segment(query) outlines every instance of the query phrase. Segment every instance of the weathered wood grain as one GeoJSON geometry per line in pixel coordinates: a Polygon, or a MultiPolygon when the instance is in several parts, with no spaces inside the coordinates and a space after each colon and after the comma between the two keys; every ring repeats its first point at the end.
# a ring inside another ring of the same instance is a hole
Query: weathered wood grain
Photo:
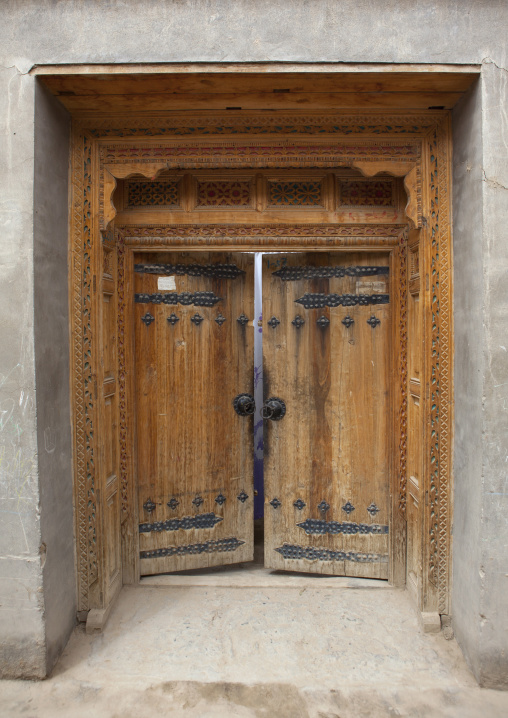
{"type": "Polygon", "coordinates": [[[282,421],[265,421],[265,564],[274,569],[343,575],[388,578],[388,533],[347,533],[358,530],[356,524],[389,526],[390,434],[391,308],[389,304],[370,306],[346,306],[306,309],[294,301],[307,293],[368,294],[389,293],[388,275],[357,277],[303,279],[285,282],[272,273],[282,266],[388,266],[388,253],[330,253],[265,255],[263,270],[263,329],[265,398],[276,396],[286,400],[287,412],[282,421]],[[361,560],[332,560],[286,559],[276,550],[285,544],[342,552],[361,560]],[[341,527],[341,533],[308,534],[298,524],[308,519],[356,525],[341,527]],[[366,322],[373,314],[381,321],[374,329],[366,322]],[[273,329],[266,324],[273,315],[281,323],[273,329]],[[298,315],[306,322],[299,329],[292,323],[298,315]],[[376,555],[375,560],[362,561],[358,554],[376,555]],[[367,509],[374,503],[380,511],[372,516],[367,509]],[[347,316],[355,321],[348,329],[342,322],[347,316]],[[316,323],[321,316],[330,322],[322,327],[316,323]],[[294,504],[300,499],[306,504],[301,511],[294,504]],[[282,503],[276,508],[270,503],[275,497],[282,503]],[[318,507],[323,501],[330,507],[322,512],[318,507]],[[355,508],[349,514],[344,509],[349,503],[355,508]]]}
{"type": "MultiPolygon", "coordinates": [[[[141,532],[139,538],[140,552],[179,547],[185,552],[172,556],[140,559],[141,575],[234,563],[253,559],[253,416],[239,417],[231,404],[238,393],[253,393],[253,260],[251,255],[216,253],[155,253],[135,255],[135,262],[173,264],[234,264],[246,272],[232,280],[184,274],[174,276],[177,293],[211,291],[222,300],[213,306],[177,305],[142,303],[134,304],[138,508],[140,523],[149,524],[213,513],[222,520],[212,527],[141,532]],[[235,537],[242,543],[233,551],[206,550],[196,553],[182,548],[235,537]],[[236,321],[243,312],[251,319],[244,327],[236,321]],[[148,311],[155,320],[147,327],[141,319],[148,311]],[[198,313],[204,320],[196,325],[190,320],[198,313]],[[150,512],[143,508],[151,500],[157,508],[150,512]],[[214,501],[220,494],[227,498],[223,506],[214,501]],[[249,496],[244,503],[236,497],[243,491],[249,496]],[[166,320],[173,313],[179,318],[173,325],[166,320]],[[226,318],[220,326],[215,320],[220,314],[226,318]],[[178,502],[174,509],[167,505],[173,498],[178,502]]],[[[158,274],[136,273],[134,277],[135,293],[157,294],[158,274]]]]}

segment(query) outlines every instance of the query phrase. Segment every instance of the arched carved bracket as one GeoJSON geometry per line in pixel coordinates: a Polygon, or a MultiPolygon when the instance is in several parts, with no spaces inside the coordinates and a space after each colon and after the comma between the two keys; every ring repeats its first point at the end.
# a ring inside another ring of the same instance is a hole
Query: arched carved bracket
{"type": "Polygon", "coordinates": [[[158,175],[167,168],[166,164],[162,165],[157,162],[153,163],[136,165],[104,165],[101,172],[100,203],[100,229],[103,234],[108,232],[111,224],[116,217],[117,211],[113,202],[113,196],[117,186],[117,181],[128,178],[133,175],[140,175],[154,181],[158,175]]]}
{"type": "Polygon", "coordinates": [[[418,164],[407,162],[388,162],[384,161],[372,162],[357,161],[351,164],[352,167],[361,171],[364,176],[371,177],[381,173],[389,174],[396,177],[404,177],[404,185],[408,198],[405,210],[408,219],[412,228],[418,228],[422,226],[422,212],[421,191],[420,172],[418,164]]]}
{"type": "MultiPolygon", "coordinates": [[[[395,177],[404,178],[404,186],[407,192],[408,200],[405,210],[408,219],[412,228],[422,227],[422,209],[420,171],[419,164],[414,162],[386,160],[361,160],[346,161],[341,156],[337,156],[335,167],[348,167],[359,170],[366,177],[372,178],[379,174],[387,174],[395,177]]],[[[116,209],[113,203],[113,195],[116,189],[118,180],[125,179],[134,175],[139,175],[154,181],[163,170],[174,169],[178,163],[178,169],[185,168],[185,161],[181,163],[162,161],[145,162],[118,164],[103,164],[101,173],[100,202],[100,228],[103,233],[107,233],[116,215],[116,209]]],[[[211,164],[206,164],[207,168],[223,168],[228,165],[220,160],[211,164]]],[[[326,157],[326,161],[320,163],[317,158],[316,166],[330,167],[330,158],[326,157]]],[[[275,151],[273,161],[267,161],[267,166],[271,164],[283,164],[277,162],[275,151]]]]}

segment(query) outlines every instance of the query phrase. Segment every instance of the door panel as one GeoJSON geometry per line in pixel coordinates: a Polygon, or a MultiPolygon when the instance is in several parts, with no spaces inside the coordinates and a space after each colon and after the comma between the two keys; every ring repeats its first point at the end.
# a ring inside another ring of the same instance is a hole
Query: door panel
{"type": "Polygon", "coordinates": [[[390,320],[388,258],[386,254],[295,253],[263,256],[263,337],[265,400],[281,398],[287,406],[284,417],[265,421],[265,565],[273,569],[380,578],[388,578],[389,484],[390,459],[389,424],[390,320]]]}
{"type": "MultiPolygon", "coordinates": [[[[140,253],[135,255],[134,306],[137,460],[141,575],[206,567],[253,560],[253,415],[239,415],[233,405],[234,398],[241,393],[253,395],[253,256],[244,254],[208,253],[140,253]]],[[[242,406],[249,412],[254,409],[248,402],[242,406]]]]}

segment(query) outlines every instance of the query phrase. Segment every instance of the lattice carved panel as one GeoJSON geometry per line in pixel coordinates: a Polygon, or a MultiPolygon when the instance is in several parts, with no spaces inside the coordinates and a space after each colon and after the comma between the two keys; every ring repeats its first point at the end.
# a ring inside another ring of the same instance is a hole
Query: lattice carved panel
{"type": "Polygon", "coordinates": [[[395,185],[393,180],[339,180],[339,196],[338,200],[339,206],[352,207],[395,207],[395,185]]]}
{"type": "Polygon", "coordinates": [[[153,207],[163,209],[176,209],[180,208],[180,182],[178,179],[164,178],[159,178],[155,180],[139,179],[126,179],[124,186],[124,206],[128,209],[136,209],[149,207],[153,207]]]}
{"type": "Polygon", "coordinates": [[[248,180],[237,179],[235,180],[197,180],[197,209],[208,208],[244,208],[252,206],[252,182],[248,180]]]}
{"type": "Polygon", "coordinates": [[[267,203],[269,207],[324,207],[322,182],[318,180],[293,180],[289,181],[279,180],[268,180],[268,190],[267,203]]]}

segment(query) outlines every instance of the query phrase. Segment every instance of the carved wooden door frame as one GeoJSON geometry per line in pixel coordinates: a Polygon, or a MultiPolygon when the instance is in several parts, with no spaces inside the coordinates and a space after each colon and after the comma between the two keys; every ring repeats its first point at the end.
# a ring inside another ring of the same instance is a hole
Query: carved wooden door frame
{"type": "Polygon", "coordinates": [[[134,248],[261,250],[371,248],[390,250],[398,282],[393,282],[399,369],[395,422],[397,451],[396,486],[392,486],[392,582],[399,585],[405,581],[407,515],[411,511],[409,540],[419,556],[416,576],[408,582],[422,613],[449,613],[452,403],[451,150],[450,118],[448,110],[413,113],[323,114],[312,116],[301,113],[229,113],[222,118],[214,114],[122,118],[76,119],[73,130],[70,258],[71,342],[78,602],[79,610],[95,615],[99,625],[122,583],[136,582],[137,522],[132,507],[127,438],[125,347],[125,266],[134,248]],[[135,173],[152,178],[165,169],[352,167],[369,178],[384,172],[403,179],[408,194],[407,225],[365,224],[242,226],[175,225],[144,228],[115,228],[112,197],[117,181],[135,173]],[[418,379],[408,374],[408,310],[413,296],[421,299],[422,333],[418,341],[423,363],[418,379]],[[112,351],[118,361],[114,375],[105,376],[103,356],[107,327],[103,326],[101,296],[118,303],[118,340],[112,351]],[[423,437],[420,465],[413,471],[407,445],[410,432],[423,437]],[[408,427],[408,400],[418,406],[418,425],[408,427]],[[119,456],[113,472],[106,471],[108,451],[119,456]],[[100,441],[109,434],[115,447],[107,449],[100,441]],[[121,534],[123,568],[119,563],[121,534]]]}

